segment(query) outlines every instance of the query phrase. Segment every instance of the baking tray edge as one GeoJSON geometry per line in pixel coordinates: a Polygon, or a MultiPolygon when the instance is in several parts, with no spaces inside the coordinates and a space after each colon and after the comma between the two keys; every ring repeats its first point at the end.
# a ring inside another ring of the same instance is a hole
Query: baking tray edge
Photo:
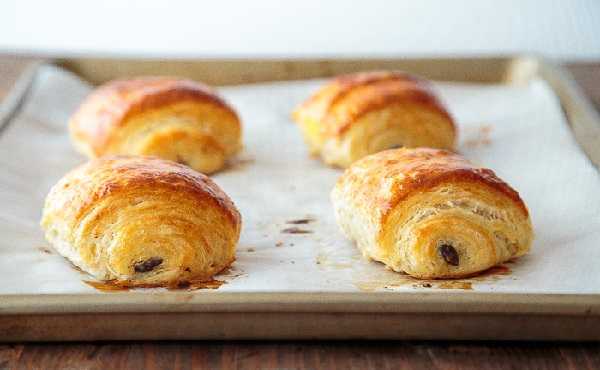
{"type": "MultiPolygon", "coordinates": [[[[600,294],[579,295],[563,294],[505,294],[457,292],[453,293],[411,293],[393,296],[385,293],[227,293],[113,294],[118,302],[106,302],[106,295],[74,295],[0,296],[0,341],[27,340],[161,339],[255,339],[367,338],[426,339],[535,339],[600,340],[600,294]],[[250,317],[260,328],[246,325],[238,319],[250,317]],[[507,320],[517,324],[518,331],[501,324],[507,320]],[[189,320],[195,320],[206,325],[189,327],[189,320]],[[152,322],[154,328],[143,328],[143,322],[152,322]],[[447,324],[432,325],[438,318],[447,324]],[[158,318],[169,325],[156,325],[158,318]],[[96,320],[101,316],[107,316],[107,320],[96,320]]],[[[457,80],[471,76],[477,82],[525,83],[536,76],[547,81],[559,98],[577,140],[592,162],[598,167],[600,163],[600,117],[568,73],[563,69],[544,59],[530,56],[509,56],[493,58],[412,59],[281,60],[251,61],[255,67],[266,63],[276,72],[276,79],[302,78],[303,65],[308,67],[309,77],[321,77],[368,68],[401,68],[413,71],[409,66],[418,66],[418,72],[431,78],[457,80]],[[452,62],[454,74],[446,79],[438,73],[449,70],[439,67],[452,62]],[[426,73],[430,65],[434,73],[426,73]]],[[[213,61],[138,61],[145,66],[143,72],[156,63],[163,67],[170,63],[184,69],[192,65],[223,69],[228,66],[235,69],[238,77],[244,61],[213,61]]],[[[80,58],[68,60],[57,60],[54,62],[77,73],[77,65],[93,66],[99,59],[80,58]]],[[[248,76],[240,82],[258,82],[269,72],[262,65],[257,76],[248,76]]],[[[101,63],[118,64],[119,60],[100,59],[101,63]]],[[[23,80],[32,79],[33,75],[29,69],[23,80]]],[[[127,59],[128,66],[135,66],[136,61],[127,59]]],[[[227,84],[233,81],[212,82],[216,84],[227,84]]]]}

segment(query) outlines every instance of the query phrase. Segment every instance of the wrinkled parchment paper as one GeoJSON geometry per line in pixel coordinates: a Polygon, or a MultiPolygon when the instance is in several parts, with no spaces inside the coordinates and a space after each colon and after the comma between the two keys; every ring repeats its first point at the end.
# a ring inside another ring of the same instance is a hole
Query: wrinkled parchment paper
{"type": "MultiPolygon", "coordinates": [[[[531,211],[536,237],[531,253],[504,268],[478,278],[451,283],[433,282],[426,284],[386,270],[382,264],[362,260],[354,246],[343,238],[335,223],[329,199],[329,192],[341,171],[328,168],[315,159],[309,158],[298,129],[289,119],[291,110],[319,86],[322,81],[303,81],[229,87],[219,90],[239,112],[243,120],[245,151],[234,165],[214,178],[236,203],[243,216],[243,230],[235,264],[231,270],[218,278],[228,282],[212,292],[318,292],[386,291],[393,295],[415,290],[470,289],[474,292],[569,293],[600,293],[600,176],[579,148],[568,127],[556,96],[542,80],[523,86],[455,84],[435,84],[459,124],[460,144],[459,151],[471,160],[489,167],[519,191],[531,211]],[[311,232],[303,234],[281,233],[290,226],[311,232]],[[314,220],[306,224],[292,225],[285,222],[306,218],[314,220]]],[[[74,75],[51,66],[42,67],[21,114],[0,134],[0,294],[75,293],[100,293],[84,283],[90,277],[76,270],[44,241],[39,223],[44,198],[49,189],[62,175],[85,159],[71,148],[67,132],[67,119],[91,88],[74,75]]]]}

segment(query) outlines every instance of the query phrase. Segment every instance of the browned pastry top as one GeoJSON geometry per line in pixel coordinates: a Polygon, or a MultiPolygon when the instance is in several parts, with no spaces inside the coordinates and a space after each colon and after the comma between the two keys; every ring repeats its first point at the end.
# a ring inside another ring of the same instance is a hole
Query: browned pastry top
{"type": "Polygon", "coordinates": [[[110,132],[134,114],[148,110],[179,102],[188,101],[208,102],[216,105],[229,112],[238,119],[236,112],[208,86],[195,81],[165,77],[141,77],[136,79],[112,81],[101,86],[92,92],[82,104],[71,120],[70,124],[75,137],[79,139],[86,138],[94,151],[100,152],[110,138],[110,132]]]}
{"type": "Polygon", "coordinates": [[[137,156],[108,156],[90,161],[71,173],[77,172],[77,176],[65,176],[66,181],[62,182],[61,203],[66,207],[76,207],[75,218],[77,219],[100,199],[118,193],[123,193],[128,197],[135,197],[135,188],[151,187],[157,193],[166,194],[173,192],[185,192],[203,201],[214,202],[227,216],[233,224],[240,225],[241,217],[237,209],[229,198],[210,178],[183,165],[153,157],[137,156]]]}
{"type": "Polygon", "coordinates": [[[374,71],[338,76],[315,94],[300,107],[307,115],[320,122],[325,123],[324,129],[332,134],[339,135],[346,131],[352,123],[367,113],[392,103],[405,101],[416,102],[433,108],[452,122],[450,115],[444,106],[434,94],[428,81],[399,71],[374,71]]]}
{"type": "Polygon", "coordinates": [[[375,208],[382,210],[384,216],[400,202],[416,192],[427,190],[445,182],[459,182],[482,183],[508,196],[527,217],[528,211],[518,192],[497,177],[492,170],[476,166],[459,155],[445,150],[425,148],[411,149],[402,148],[384,151],[364,158],[354,163],[339,180],[341,181],[362,184],[351,187],[358,190],[354,195],[358,201],[374,204],[375,208]]]}

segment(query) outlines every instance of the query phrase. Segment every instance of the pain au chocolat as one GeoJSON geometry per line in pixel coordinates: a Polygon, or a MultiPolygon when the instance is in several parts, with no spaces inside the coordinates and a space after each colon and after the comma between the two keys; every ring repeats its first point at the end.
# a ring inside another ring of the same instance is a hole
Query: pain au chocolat
{"type": "Polygon", "coordinates": [[[81,269],[102,280],[113,280],[129,286],[162,285],[166,286],[186,282],[207,280],[230,265],[235,260],[235,249],[240,235],[241,217],[233,202],[211,179],[183,165],[153,157],[110,156],[93,160],[75,169],[62,178],[50,191],[46,199],[41,222],[46,238],[56,250],[81,269]]]}
{"type": "Polygon", "coordinates": [[[385,151],[365,157],[348,168],[338,181],[332,193],[332,199],[337,221],[346,236],[354,241],[365,257],[382,262],[394,271],[405,272],[417,278],[456,278],[471,275],[513,258],[521,256],[529,250],[533,238],[532,227],[527,207],[515,190],[496,176],[493,171],[475,166],[460,156],[449,151],[423,148],[413,149],[404,148],[385,151]]]}
{"type": "Polygon", "coordinates": [[[456,139],[456,128],[453,120],[449,113],[433,91],[429,81],[401,72],[388,71],[378,71],[346,75],[334,78],[294,111],[293,117],[300,127],[312,155],[320,155],[327,164],[345,168],[355,161],[367,155],[391,148],[406,147],[429,147],[453,150],[456,139]]]}
{"type": "Polygon", "coordinates": [[[161,77],[146,77],[133,79],[112,81],[94,90],[81,105],[71,119],[69,124],[72,140],[78,150],[91,158],[114,154],[137,155],[151,155],[185,164],[202,173],[211,173],[223,168],[227,160],[241,149],[241,124],[237,114],[228,104],[206,85],[189,80],[161,77]]]}

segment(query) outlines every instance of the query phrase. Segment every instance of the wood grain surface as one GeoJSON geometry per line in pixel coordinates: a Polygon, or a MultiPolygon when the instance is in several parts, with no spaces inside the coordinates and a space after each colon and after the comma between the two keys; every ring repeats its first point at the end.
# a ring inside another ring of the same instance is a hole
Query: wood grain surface
{"type": "Polygon", "coordinates": [[[501,343],[375,342],[292,342],[286,343],[226,342],[147,342],[140,343],[40,344],[20,344],[0,346],[0,369],[220,369],[378,369],[521,369],[600,369],[600,344],[501,343]]]}
{"type": "MultiPolygon", "coordinates": [[[[441,369],[600,369],[600,343],[527,343],[505,342],[406,342],[141,342],[118,342],[51,344],[36,343],[0,345],[0,369],[213,369],[218,368],[231,369],[441,369]]],[[[568,68],[596,106],[600,108],[600,63],[568,64],[568,68]]],[[[0,57],[0,99],[4,96],[23,68],[23,61],[12,58],[0,57]]]]}

